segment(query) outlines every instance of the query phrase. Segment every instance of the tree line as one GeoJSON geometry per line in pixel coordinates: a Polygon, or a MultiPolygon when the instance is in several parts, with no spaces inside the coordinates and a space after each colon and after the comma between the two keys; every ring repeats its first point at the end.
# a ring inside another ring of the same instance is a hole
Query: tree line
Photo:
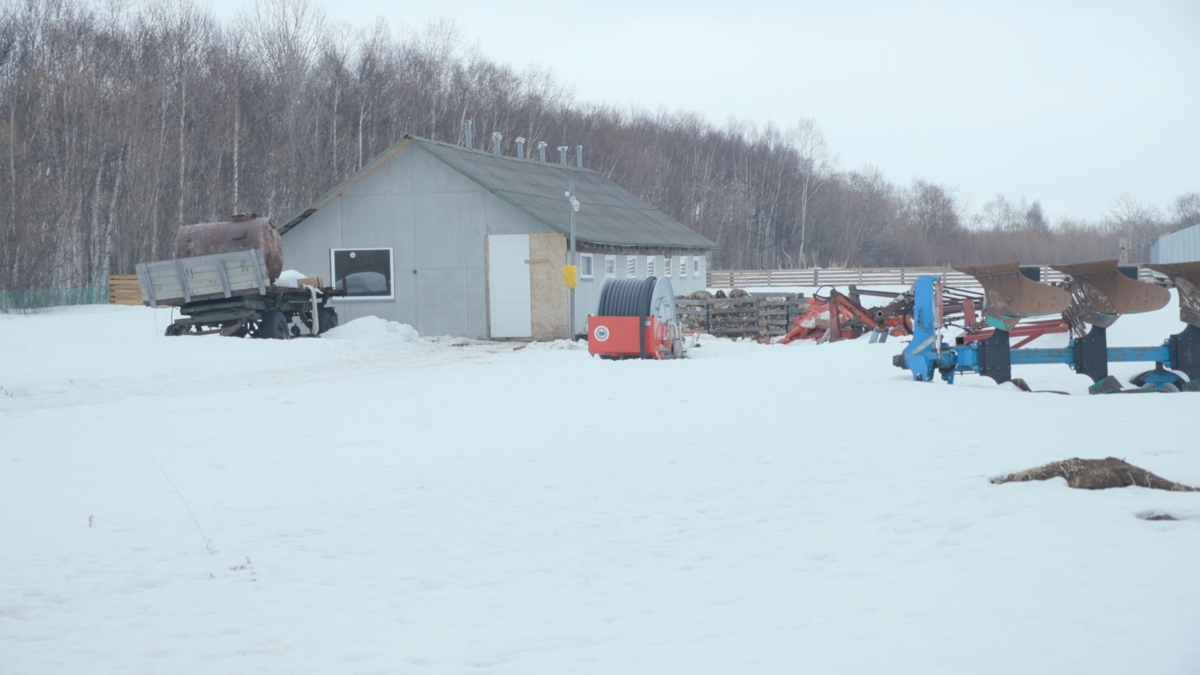
{"type": "Polygon", "coordinates": [[[1127,196],[1115,198],[1109,219],[1048,223],[1039,204],[998,197],[973,214],[948,187],[923,181],[897,186],[874,169],[839,170],[814,122],[804,119],[789,127],[713,124],[696,115],[577,104],[569,88],[545,69],[516,70],[467,48],[453,23],[440,21],[409,32],[395,32],[380,20],[363,29],[330,24],[309,0],[262,0],[225,24],[191,0],[151,0],[139,6],[66,0],[0,0],[0,164],[0,289],[63,288],[104,284],[109,273],[131,273],[138,262],[171,257],[175,231],[187,223],[226,219],[234,212],[257,212],[281,220],[297,212],[406,134],[463,144],[465,121],[473,121],[476,146],[490,146],[491,131],[502,133],[502,153],[514,155],[516,137],[556,146],[584,145],[584,163],[719,244],[713,268],[763,268],[961,264],[1013,260],[1046,263],[1117,257],[1123,239],[1131,261],[1145,260],[1156,235],[1200,220],[1200,192],[1181,195],[1165,212],[1127,196]]]}

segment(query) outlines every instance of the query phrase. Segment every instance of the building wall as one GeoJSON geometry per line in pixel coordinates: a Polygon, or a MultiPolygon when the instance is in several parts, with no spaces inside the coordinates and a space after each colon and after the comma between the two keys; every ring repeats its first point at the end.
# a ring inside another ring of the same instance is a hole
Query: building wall
{"type": "MultiPolygon", "coordinates": [[[[606,255],[597,253],[593,255],[593,278],[581,278],[576,288],[576,300],[575,323],[577,333],[585,333],[587,316],[595,312],[600,283],[606,275],[605,263],[606,255]]],[[[683,277],[679,277],[680,256],[672,257],[672,274],[668,277],[677,296],[689,294],[706,288],[706,260],[704,255],[695,256],[687,255],[688,273],[683,277]],[[698,259],[700,263],[698,275],[694,270],[693,261],[698,259]]],[[[647,275],[647,255],[615,255],[613,277],[617,279],[632,278],[644,279],[647,275]],[[628,272],[631,258],[635,272],[632,276],[628,272]]],[[[654,277],[664,277],[665,265],[664,255],[655,255],[654,260],[654,277]]]]}
{"type": "Polygon", "coordinates": [[[330,248],[393,248],[393,300],[340,299],[334,300],[341,322],[372,315],[413,325],[421,335],[450,335],[484,339],[488,338],[486,251],[486,234],[550,232],[548,228],[422,150],[412,147],[406,148],[283,236],[285,267],[331,280],[330,248]]]}
{"type": "Polygon", "coordinates": [[[1151,263],[1167,263],[1200,261],[1200,223],[1189,227],[1160,237],[1151,248],[1151,263]]]}

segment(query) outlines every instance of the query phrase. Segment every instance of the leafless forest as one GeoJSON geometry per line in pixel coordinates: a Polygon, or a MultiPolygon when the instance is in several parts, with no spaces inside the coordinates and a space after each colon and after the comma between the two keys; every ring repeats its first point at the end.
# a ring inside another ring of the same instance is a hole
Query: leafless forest
{"type": "Polygon", "coordinates": [[[917,265],[1012,260],[1035,263],[1117,257],[1119,237],[1130,240],[1130,261],[1144,260],[1155,235],[1200,220],[1200,193],[1183,194],[1165,210],[1117,195],[1104,222],[1047,222],[1038,203],[1000,197],[973,210],[944,186],[920,181],[901,187],[875,171],[839,169],[815,125],[807,119],[785,127],[717,126],[697,116],[577,104],[569,88],[548,71],[517,71],[472,51],[450,22],[401,33],[379,22],[367,28],[330,25],[307,0],[263,0],[224,25],[189,0],[152,1],[136,6],[52,0],[0,0],[0,289],[62,288],[103,284],[108,273],[130,273],[137,262],[169,256],[177,227],[249,210],[283,220],[353,172],[406,133],[461,144],[465,120],[473,120],[476,145],[490,149],[492,131],[503,133],[505,154],[513,154],[517,136],[554,147],[584,145],[584,163],[719,243],[714,268],[917,265]]]}

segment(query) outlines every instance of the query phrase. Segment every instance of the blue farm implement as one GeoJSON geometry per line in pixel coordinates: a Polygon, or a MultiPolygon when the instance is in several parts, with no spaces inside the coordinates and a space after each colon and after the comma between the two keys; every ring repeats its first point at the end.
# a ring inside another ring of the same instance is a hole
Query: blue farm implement
{"type": "Polygon", "coordinates": [[[984,321],[992,330],[991,336],[971,342],[971,336],[959,337],[953,346],[942,342],[941,277],[921,276],[914,287],[913,339],[903,353],[894,357],[894,365],[910,370],[915,381],[933,381],[935,374],[952,384],[957,373],[979,373],[1000,383],[1013,381],[1013,366],[1040,364],[1062,364],[1093,379],[1090,393],[1111,393],[1123,390],[1121,384],[1107,372],[1109,362],[1153,362],[1155,367],[1131,379],[1136,391],[1200,391],[1200,262],[1154,265],[1149,267],[1171,279],[1178,292],[1181,319],[1187,324],[1186,329],[1165,339],[1161,345],[1141,347],[1108,347],[1106,331],[1121,315],[1159,310],[1169,303],[1170,293],[1157,285],[1128,278],[1118,270],[1116,260],[1054,267],[1068,277],[1063,287],[1039,283],[1021,275],[1017,263],[954,268],[977,278],[984,290],[984,321]],[[1066,348],[1013,348],[1009,340],[1022,318],[1060,314],[1075,335],[1066,348]]]}

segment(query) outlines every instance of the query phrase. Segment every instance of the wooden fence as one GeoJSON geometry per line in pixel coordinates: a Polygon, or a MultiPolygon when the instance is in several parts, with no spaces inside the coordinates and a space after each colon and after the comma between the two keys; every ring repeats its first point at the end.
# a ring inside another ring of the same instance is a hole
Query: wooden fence
{"type": "Polygon", "coordinates": [[[760,293],[747,297],[698,299],[676,298],[677,312],[684,330],[698,330],[715,336],[736,338],[743,337],[761,340],[785,334],[791,327],[793,318],[807,308],[807,302],[802,293],[780,293],[774,294],[760,293]]]}
{"type": "MultiPolygon", "coordinates": [[[[979,283],[971,276],[954,271],[949,266],[939,267],[848,268],[757,270],[709,270],[706,284],[710,288],[796,287],[812,288],[826,285],[835,286],[859,285],[874,286],[911,286],[919,276],[932,274],[944,275],[947,285],[961,287],[979,287],[979,283]]],[[[1059,283],[1065,278],[1063,274],[1046,266],[1040,266],[1040,280],[1045,283],[1059,283]]],[[[1157,275],[1147,268],[1138,266],[1138,278],[1144,282],[1164,283],[1165,278],[1157,275]]]]}
{"type": "Polygon", "coordinates": [[[137,275],[110,275],[108,279],[108,303],[120,305],[143,305],[142,295],[139,287],[137,275]]]}

